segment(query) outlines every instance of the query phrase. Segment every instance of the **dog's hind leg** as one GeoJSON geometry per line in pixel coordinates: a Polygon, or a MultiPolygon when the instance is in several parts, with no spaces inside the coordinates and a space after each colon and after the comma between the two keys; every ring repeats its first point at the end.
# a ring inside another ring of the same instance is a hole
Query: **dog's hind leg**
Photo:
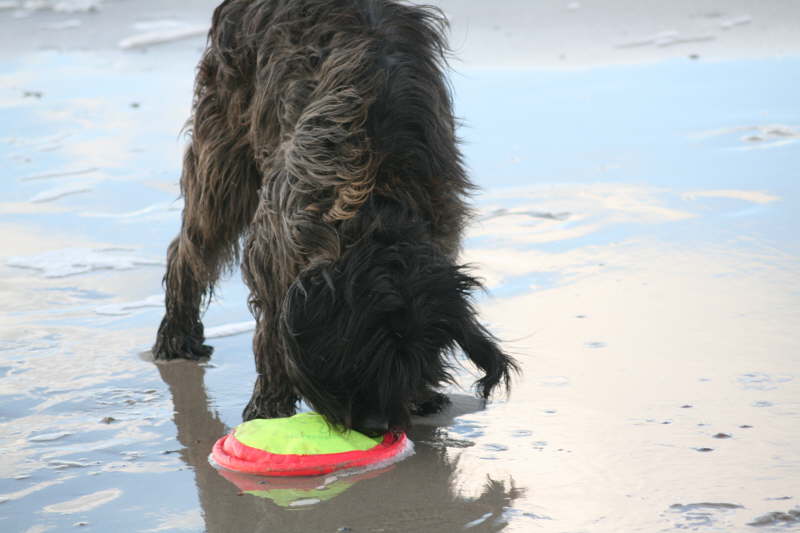
{"type": "Polygon", "coordinates": [[[242,89],[232,91],[227,88],[217,57],[213,52],[207,52],[200,65],[197,79],[193,115],[190,121],[192,139],[184,158],[181,180],[181,191],[185,202],[180,233],[168,247],[166,273],[164,277],[166,311],[152,350],[156,361],[179,358],[196,359],[210,356],[212,348],[203,344],[204,334],[201,319],[201,305],[211,297],[214,283],[238,261],[240,236],[252,219],[257,204],[261,175],[247,139],[247,126],[240,119],[247,100],[242,89]]]}
{"type": "Polygon", "coordinates": [[[204,292],[203,283],[192,267],[188,250],[190,244],[182,244],[183,237],[179,234],[169,246],[167,254],[167,270],[164,278],[166,311],[158,330],[156,340],[152,348],[153,357],[157,360],[167,360],[180,358],[197,359],[210,356],[213,349],[209,346],[203,344],[204,339],[203,326],[200,319],[200,307],[204,292]]]}
{"type": "Polygon", "coordinates": [[[208,183],[188,185],[187,181],[205,179],[195,170],[196,160],[195,147],[191,146],[187,151],[182,182],[185,201],[181,231],[169,246],[167,254],[167,267],[164,279],[166,312],[159,328],[153,351],[156,360],[180,358],[196,359],[210,356],[212,348],[203,344],[204,339],[201,310],[204,301],[210,299],[214,284],[219,278],[222,272],[236,260],[240,235],[252,214],[249,197],[257,198],[257,183],[245,176],[230,176],[235,183],[227,183],[228,190],[215,190],[214,186],[222,185],[208,183]],[[216,201],[208,197],[221,193],[225,194],[216,201]],[[196,189],[212,189],[202,191],[196,189]]]}

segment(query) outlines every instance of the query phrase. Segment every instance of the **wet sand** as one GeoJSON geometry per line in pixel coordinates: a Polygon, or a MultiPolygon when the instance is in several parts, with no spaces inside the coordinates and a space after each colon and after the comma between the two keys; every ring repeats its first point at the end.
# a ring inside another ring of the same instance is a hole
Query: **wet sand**
{"type": "Polygon", "coordinates": [[[391,468],[355,478],[301,480],[297,485],[220,474],[206,461],[213,441],[239,422],[253,382],[249,313],[238,275],[225,282],[205,317],[216,351],[209,363],[152,364],[146,354],[162,312],[161,280],[165,247],[179,227],[177,184],[183,140],[177,136],[188,111],[193,72],[214,1],[0,2],[0,385],[0,531],[33,533],[84,530],[107,531],[451,532],[456,531],[783,531],[800,529],[800,343],[795,332],[800,321],[799,223],[800,115],[795,91],[800,81],[800,12],[794,2],[505,2],[503,10],[484,2],[441,1],[453,22],[453,41],[460,57],[452,78],[470,172],[483,189],[474,200],[479,213],[466,240],[463,260],[475,264],[490,290],[480,301],[481,314],[524,366],[512,395],[484,406],[470,395],[471,375],[461,375],[450,411],[418,423],[410,433],[417,454],[391,468]]]}

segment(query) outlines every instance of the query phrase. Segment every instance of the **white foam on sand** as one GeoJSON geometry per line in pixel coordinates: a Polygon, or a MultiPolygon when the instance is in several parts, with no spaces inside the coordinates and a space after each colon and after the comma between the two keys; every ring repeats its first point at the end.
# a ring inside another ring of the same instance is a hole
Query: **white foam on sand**
{"type": "Polygon", "coordinates": [[[149,32],[177,28],[186,26],[185,22],[169,19],[157,19],[155,20],[149,20],[137,22],[131,25],[136,30],[142,32],[149,32]]]}
{"type": "Polygon", "coordinates": [[[736,26],[748,24],[753,21],[751,16],[747,15],[740,16],[725,20],[720,23],[720,27],[726,30],[736,26]]]}
{"type": "Polygon", "coordinates": [[[99,170],[97,167],[90,167],[90,168],[71,170],[66,170],[54,172],[32,175],[20,178],[20,181],[29,181],[62,177],[86,174],[95,172],[99,170]]]}
{"type": "Polygon", "coordinates": [[[84,217],[103,218],[128,219],[143,217],[150,214],[165,212],[178,211],[182,209],[183,205],[182,201],[175,201],[177,202],[163,203],[159,203],[137,210],[121,213],[116,213],[98,212],[100,213],[86,212],[80,214],[84,217]]]}
{"type": "Polygon", "coordinates": [[[39,193],[30,199],[30,203],[41,203],[50,202],[66,196],[93,191],[92,188],[86,185],[67,185],[65,186],[52,188],[39,193]]]}
{"type": "Polygon", "coordinates": [[[42,508],[43,512],[47,513],[70,514],[83,513],[106,504],[120,497],[123,493],[122,489],[115,488],[111,488],[80,496],[70,500],[48,505],[42,508]]]}
{"type": "Polygon", "coordinates": [[[632,48],[652,45],[660,47],[664,47],[679,44],[692,43],[710,41],[716,38],[712,35],[682,36],[677,30],[666,30],[644,38],[619,44],[616,48],[632,48]]]}
{"type": "Polygon", "coordinates": [[[763,191],[743,190],[703,190],[699,191],[692,191],[681,194],[683,199],[690,200],[695,200],[699,198],[720,198],[741,200],[763,205],[771,203],[780,200],[780,197],[768,193],[763,191]]]}
{"type": "Polygon", "coordinates": [[[42,434],[28,438],[28,442],[48,442],[58,440],[73,434],[69,432],[58,432],[56,433],[42,434]]]}
{"type": "Polygon", "coordinates": [[[204,334],[207,339],[214,338],[218,338],[237,335],[249,332],[254,330],[257,322],[253,321],[226,324],[205,329],[204,334]]]}
{"type": "Polygon", "coordinates": [[[134,35],[121,40],[118,44],[119,48],[124,49],[131,49],[172,42],[188,38],[204,35],[208,32],[208,26],[204,25],[200,26],[196,25],[182,25],[175,27],[158,29],[134,35]]]}
{"type": "Polygon", "coordinates": [[[145,299],[136,301],[116,304],[111,304],[95,308],[95,313],[102,315],[119,316],[124,316],[129,315],[133,312],[141,309],[150,308],[160,308],[164,306],[164,294],[159,294],[146,297],[145,299]]]}
{"type": "Polygon", "coordinates": [[[769,124],[765,125],[759,125],[739,126],[699,132],[692,134],[690,138],[702,140],[707,138],[737,134],[743,134],[739,140],[746,145],[730,148],[734,150],[748,150],[767,149],[789,145],[800,141],[800,127],[781,124],[769,124]]]}
{"type": "Polygon", "coordinates": [[[74,28],[81,26],[82,22],[78,19],[68,19],[66,20],[44,24],[41,26],[43,29],[58,30],[74,28]]]}
{"type": "Polygon", "coordinates": [[[27,0],[15,7],[30,11],[35,11],[50,10],[58,12],[71,13],[97,11],[101,6],[104,0],[27,0]]]}
{"type": "Polygon", "coordinates": [[[40,271],[44,277],[51,278],[63,277],[91,272],[97,270],[129,270],[143,266],[160,266],[164,264],[163,260],[142,257],[131,253],[133,249],[119,248],[67,248],[60,250],[56,250],[33,256],[21,256],[11,257],[6,260],[7,266],[36,270],[40,271]]]}
{"type": "Polygon", "coordinates": [[[476,526],[480,525],[493,516],[493,512],[488,512],[483,515],[477,519],[469,522],[464,525],[464,529],[469,529],[476,526]]]}

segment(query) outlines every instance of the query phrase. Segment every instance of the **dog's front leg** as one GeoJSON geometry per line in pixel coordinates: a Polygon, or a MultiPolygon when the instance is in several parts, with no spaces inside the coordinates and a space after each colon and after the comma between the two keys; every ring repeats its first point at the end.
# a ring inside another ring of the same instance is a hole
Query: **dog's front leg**
{"type": "Polygon", "coordinates": [[[253,342],[257,375],[252,396],[242,415],[245,421],[257,418],[273,418],[290,416],[294,414],[299,398],[296,394],[287,375],[278,343],[272,341],[274,332],[270,330],[270,324],[263,318],[259,318],[253,342]]]}
{"type": "Polygon", "coordinates": [[[250,291],[249,306],[257,323],[253,338],[253,352],[255,360],[256,378],[251,398],[242,415],[245,421],[256,418],[274,418],[294,415],[296,405],[299,400],[288,374],[286,365],[290,363],[282,334],[281,309],[286,282],[293,274],[286,264],[291,262],[281,255],[279,223],[270,220],[276,213],[271,209],[267,196],[269,192],[268,188],[262,188],[260,204],[252,221],[244,246],[242,256],[242,276],[250,291]]]}

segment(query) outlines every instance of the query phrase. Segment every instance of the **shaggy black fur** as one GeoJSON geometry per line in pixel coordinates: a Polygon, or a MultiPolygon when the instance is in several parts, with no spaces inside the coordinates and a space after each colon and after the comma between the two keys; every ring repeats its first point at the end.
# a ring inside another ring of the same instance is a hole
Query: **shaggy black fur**
{"type": "Polygon", "coordinates": [[[443,36],[446,23],[438,10],[382,0],[226,0],[216,9],[206,51],[198,70],[189,146],[180,185],[186,201],[181,232],[169,248],[166,276],[166,312],[153,349],[156,359],[208,357],[212,349],[204,345],[200,310],[220,275],[241,259],[245,282],[251,290],[250,307],[258,323],[254,341],[257,381],[243,418],[288,416],[301,397],[331,421],[363,430],[407,427],[411,411],[425,413],[440,409],[445,399],[434,390],[450,379],[450,360],[457,345],[484,374],[477,384],[479,394],[487,398],[498,383],[507,385],[516,365],[478,321],[468,295],[480,285],[456,262],[462,230],[469,214],[465,199],[472,186],[465,174],[457,144],[450,92],[443,73],[447,48],[443,36]]]}

